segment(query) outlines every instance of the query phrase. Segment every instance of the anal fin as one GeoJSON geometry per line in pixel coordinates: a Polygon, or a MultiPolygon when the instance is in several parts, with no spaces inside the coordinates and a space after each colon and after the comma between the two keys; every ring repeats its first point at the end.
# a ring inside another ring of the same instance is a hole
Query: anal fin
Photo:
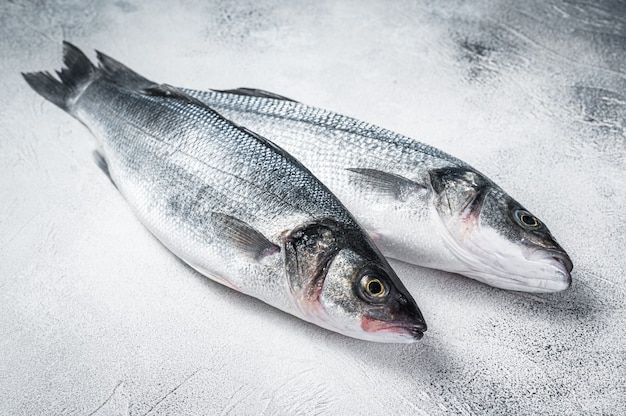
{"type": "Polygon", "coordinates": [[[105,158],[100,151],[96,150],[94,150],[92,154],[93,154],[94,160],[103,173],[107,176],[113,185],[117,188],[117,186],[113,180],[111,176],[109,168],[105,158]]]}

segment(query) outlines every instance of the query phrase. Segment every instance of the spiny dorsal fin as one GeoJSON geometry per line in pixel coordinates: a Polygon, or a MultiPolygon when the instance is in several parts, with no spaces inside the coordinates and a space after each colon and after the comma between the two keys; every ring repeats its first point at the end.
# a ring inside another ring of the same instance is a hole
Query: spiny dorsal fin
{"type": "Polygon", "coordinates": [[[259,89],[249,88],[242,87],[244,88],[231,89],[227,90],[211,90],[216,92],[223,93],[238,95],[257,97],[274,99],[294,102],[298,102],[294,100],[268,91],[259,89]]]}
{"type": "Polygon", "coordinates": [[[397,200],[405,201],[410,194],[426,188],[425,186],[405,177],[395,174],[374,169],[362,168],[348,168],[346,169],[359,175],[359,181],[375,189],[384,193],[393,195],[397,200]]]}
{"type": "Polygon", "coordinates": [[[265,236],[248,224],[230,215],[216,212],[212,212],[212,216],[217,234],[258,261],[267,256],[280,252],[280,247],[268,240],[265,236]]]}

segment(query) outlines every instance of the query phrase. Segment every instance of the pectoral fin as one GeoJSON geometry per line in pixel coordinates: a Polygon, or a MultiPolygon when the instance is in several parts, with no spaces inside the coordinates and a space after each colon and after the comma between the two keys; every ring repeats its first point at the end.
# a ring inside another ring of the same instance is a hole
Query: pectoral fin
{"type": "Polygon", "coordinates": [[[280,252],[280,247],[268,240],[265,236],[248,224],[232,216],[221,213],[213,212],[212,216],[215,226],[215,230],[217,234],[254,259],[258,261],[267,256],[280,252]]]}
{"type": "Polygon", "coordinates": [[[374,169],[360,168],[348,168],[348,170],[357,174],[355,180],[379,192],[390,195],[401,201],[405,201],[411,194],[426,188],[425,186],[414,181],[399,175],[374,169]]]}

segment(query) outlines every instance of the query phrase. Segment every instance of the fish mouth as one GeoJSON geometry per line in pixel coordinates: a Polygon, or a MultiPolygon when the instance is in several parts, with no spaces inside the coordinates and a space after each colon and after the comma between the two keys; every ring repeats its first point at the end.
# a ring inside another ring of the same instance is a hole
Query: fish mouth
{"type": "Polygon", "coordinates": [[[381,321],[373,318],[363,317],[361,325],[366,332],[375,333],[387,333],[410,338],[410,342],[422,339],[427,328],[426,322],[410,322],[402,323],[381,321]]]}
{"type": "Polygon", "coordinates": [[[573,263],[569,256],[564,252],[556,251],[555,250],[552,254],[551,258],[555,261],[561,264],[565,273],[570,274],[573,269],[573,263]]]}
{"type": "Polygon", "coordinates": [[[423,338],[424,334],[424,333],[427,329],[425,322],[424,324],[420,325],[414,325],[410,330],[411,334],[414,339],[419,340],[423,338]]]}
{"type": "Polygon", "coordinates": [[[573,269],[573,263],[570,257],[564,250],[551,248],[545,249],[536,250],[526,257],[529,260],[542,262],[548,264],[555,268],[571,283],[571,272],[573,269]]]}
{"type": "Polygon", "coordinates": [[[534,292],[559,292],[569,288],[572,283],[572,277],[571,273],[574,267],[571,259],[564,250],[555,248],[545,248],[536,250],[526,256],[526,259],[536,263],[539,268],[535,271],[546,277],[538,277],[528,280],[528,282],[534,282],[534,292]]]}
{"type": "Polygon", "coordinates": [[[511,253],[493,244],[482,245],[476,242],[472,245],[478,251],[469,251],[470,254],[478,253],[478,257],[468,256],[466,249],[456,242],[453,238],[449,238],[451,249],[466,266],[458,268],[452,267],[447,271],[459,273],[498,288],[509,290],[538,293],[550,293],[563,291],[569,288],[572,282],[571,273],[573,266],[572,261],[565,251],[559,247],[532,247],[526,246],[520,253],[517,248],[511,253]],[[485,253],[489,254],[490,262],[485,261],[485,253]],[[486,251],[482,246],[491,248],[486,251]],[[517,252],[514,256],[510,254],[517,252]]]}

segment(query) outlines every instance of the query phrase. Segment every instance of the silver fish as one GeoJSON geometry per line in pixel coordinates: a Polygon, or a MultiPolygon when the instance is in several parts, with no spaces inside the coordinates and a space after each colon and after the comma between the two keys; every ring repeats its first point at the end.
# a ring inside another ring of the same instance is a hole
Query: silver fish
{"type": "Polygon", "coordinates": [[[64,42],[64,68],[58,73],[60,82],[47,72],[22,74],[35,91],[85,124],[95,136],[100,149],[99,163],[125,198],[143,224],[170,250],[203,275],[317,325],[351,337],[380,342],[414,342],[422,337],[426,324],[415,302],[382,255],[335,196],[304,167],[287,153],[262,137],[226,120],[205,105],[170,86],[155,84],[102,53],[98,53],[99,67],[95,67],[79,49],[64,42]]]}
{"type": "Polygon", "coordinates": [[[383,128],[329,111],[309,106],[270,92],[247,88],[212,92],[182,89],[226,117],[263,135],[292,154],[312,171],[345,205],[372,237],[385,256],[414,264],[461,274],[498,288],[531,292],[552,292],[565,290],[571,283],[572,262],[566,252],[554,239],[544,224],[491,180],[467,164],[437,149],[383,128]]]}

